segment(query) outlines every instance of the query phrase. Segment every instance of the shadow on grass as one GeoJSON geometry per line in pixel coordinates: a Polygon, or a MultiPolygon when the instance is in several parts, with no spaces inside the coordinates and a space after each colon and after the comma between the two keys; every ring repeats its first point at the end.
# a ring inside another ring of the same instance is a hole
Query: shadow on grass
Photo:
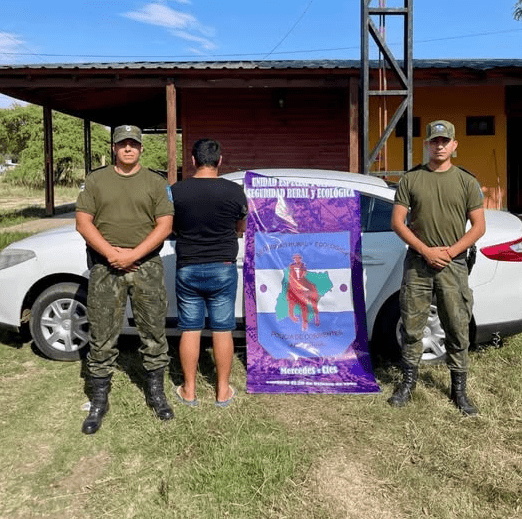
{"type": "MultiPolygon", "coordinates": [[[[3,232],[8,232],[9,227],[30,221],[39,219],[52,218],[46,212],[45,207],[31,206],[20,209],[5,211],[0,211],[0,215],[2,224],[0,228],[6,230],[3,232]]],[[[54,207],[54,216],[69,213],[75,211],[75,203],[70,203],[54,207]]]]}
{"type": "MultiPolygon", "coordinates": [[[[129,378],[131,382],[139,388],[143,394],[146,388],[146,376],[143,364],[142,356],[139,351],[140,343],[139,337],[122,335],[118,340],[117,348],[119,352],[116,362],[116,369],[125,373],[129,378]]],[[[80,374],[84,381],[84,393],[90,398],[90,389],[88,379],[87,358],[82,358],[80,374]]]]}
{"type": "Polygon", "coordinates": [[[448,383],[446,384],[436,379],[432,376],[431,372],[421,372],[419,376],[419,381],[429,388],[433,388],[443,395],[449,398],[450,394],[449,385],[449,369],[448,371],[448,383]]]}
{"type": "Polygon", "coordinates": [[[245,343],[245,339],[239,340],[234,339],[235,349],[235,354],[236,356],[242,364],[245,370],[246,373],[247,370],[247,348],[245,343]]]}
{"type": "MultiPolygon", "coordinates": [[[[21,209],[17,209],[1,212],[2,220],[22,218],[27,219],[40,219],[49,217],[46,212],[46,208],[38,206],[28,206],[21,209]]],[[[74,211],[75,207],[75,203],[69,203],[55,206],[54,210],[56,215],[68,213],[74,211]]]]}
{"type": "Polygon", "coordinates": [[[385,366],[377,366],[373,368],[373,372],[377,380],[382,383],[389,384],[397,383],[399,379],[398,374],[397,376],[398,371],[391,368],[391,366],[383,367],[385,366]]]}
{"type": "MultiPolygon", "coordinates": [[[[129,336],[121,335],[118,341],[118,346],[119,354],[117,360],[117,369],[125,373],[133,383],[144,395],[147,387],[146,373],[143,364],[142,356],[139,350],[140,346],[140,339],[136,336],[129,336]]],[[[211,352],[212,350],[212,342],[210,337],[202,337],[201,341],[200,356],[198,366],[198,370],[202,377],[211,385],[215,385],[216,379],[215,366],[211,352]]],[[[170,362],[168,368],[170,381],[176,386],[183,383],[183,378],[179,355],[179,338],[175,337],[168,337],[170,362]]],[[[89,389],[87,381],[88,375],[86,360],[87,359],[83,358],[79,376],[84,379],[84,392],[89,397],[89,389]]],[[[246,367],[246,349],[239,346],[235,354],[246,367]]]]}
{"type": "Polygon", "coordinates": [[[20,349],[27,343],[29,339],[25,338],[22,334],[8,329],[0,328],[0,343],[15,349],[20,349]]]}
{"type": "MultiPolygon", "coordinates": [[[[437,369],[438,365],[431,366],[427,364],[421,364],[419,368],[417,383],[429,388],[433,388],[445,396],[449,397],[449,369],[448,372],[448,385],[433,376],[431,368],[437,369]]],[[[374,373],[376,377],[381,383],[388,384],[394,387],[402,381],[402,371],[399,364],[380,364],[374,368],[374,373]]]]}

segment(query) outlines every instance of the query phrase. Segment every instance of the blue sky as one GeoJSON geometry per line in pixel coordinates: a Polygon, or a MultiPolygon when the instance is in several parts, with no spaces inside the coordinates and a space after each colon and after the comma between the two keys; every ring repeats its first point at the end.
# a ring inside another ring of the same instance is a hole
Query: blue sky
{"type": "MultiPolygon", "coordinates": [[[[0,23],[0,65],[87,62],[300,59],[358,59],[360,55],[360,0],[265,0],[258,2],[239,0],[130,0],[123,2],[112,0],[2,0],[2,15],[0,23]]],[[[414,4],[414,58],[522,58],[522,23],[514,20],[512,14],[516,0],[416,0],[414,4]]],[[[400,24],[388,20],[386,30],[387,43],[398,52],[401,48],[400,24]]],[[[404,6],[402,0],[385,0],[388,7],[404,6]]],[[[9,105],[10,100],[0,99],[0,107],[9,105]]],[[[377,6],[380,0],[373,0],[371,5],[377,6]]]]}

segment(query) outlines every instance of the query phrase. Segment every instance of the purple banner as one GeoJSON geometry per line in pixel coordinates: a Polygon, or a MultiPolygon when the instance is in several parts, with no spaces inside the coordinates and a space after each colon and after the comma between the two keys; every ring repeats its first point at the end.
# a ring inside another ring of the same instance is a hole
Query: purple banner
{"type": "Polygon", "coordinates": [[[294,177],[269,177],[248,171],[245,177],[245,187],[249,204],[249,214],[245,239],[244,278],[247,343],[247,391],[254,393],[371,393],[380,391],[372,371],[368,350],[361,257],[360,205],[358,193],[350,188],[322,184],[294,177]]]}

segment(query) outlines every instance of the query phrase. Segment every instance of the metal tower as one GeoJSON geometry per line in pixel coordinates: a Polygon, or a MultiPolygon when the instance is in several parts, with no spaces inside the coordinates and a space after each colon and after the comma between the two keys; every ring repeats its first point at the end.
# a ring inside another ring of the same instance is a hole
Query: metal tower
{"type": "Polygon", "coordinates": [[[378,155],[400,119],[404,116],[405,120],[404,149],[404,170],[410,169],[412,165],[413,103],[413,64],[412,60],[413,52],[413,0],[402,0],[404,7],[385,7],[386,0],[379,0],[379,7],[369,7],[373,0],[361,0],[361,77],[360,86],[361,100],[360,104],[361,114],[360,119],[361,123],[360,153],[362,164],[362,172],[368,175],[378,155]],[[371,96],[378,96],[385,99],[389,96],[401,97],[401,102],[384,130],[374,148],[370,152],[369,145],[369,101],[371,96]],[[404,38],[402,63],[397,60],[386,43],[384,36],[379,30],[371,16],[378,17],[383,21],[388,17],[402,17],[404,38]],[[395,87],[391,89],[370,89],[370,38],[376,44],[386,70],[391,72],[391,78],[395,87]]]}

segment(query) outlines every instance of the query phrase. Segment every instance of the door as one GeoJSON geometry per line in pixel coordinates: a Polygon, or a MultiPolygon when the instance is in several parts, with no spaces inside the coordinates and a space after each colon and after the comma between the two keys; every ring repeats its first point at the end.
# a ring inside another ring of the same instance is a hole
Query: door
{"type": "Polygon", "coordinates": [[[508,117],[507,124],[507,170],[508,192],[508,210],[517,214],[522,214],[522,154],[520,151],[520,144],[522,141],[522,115],[515,117],[508,117]]]}

